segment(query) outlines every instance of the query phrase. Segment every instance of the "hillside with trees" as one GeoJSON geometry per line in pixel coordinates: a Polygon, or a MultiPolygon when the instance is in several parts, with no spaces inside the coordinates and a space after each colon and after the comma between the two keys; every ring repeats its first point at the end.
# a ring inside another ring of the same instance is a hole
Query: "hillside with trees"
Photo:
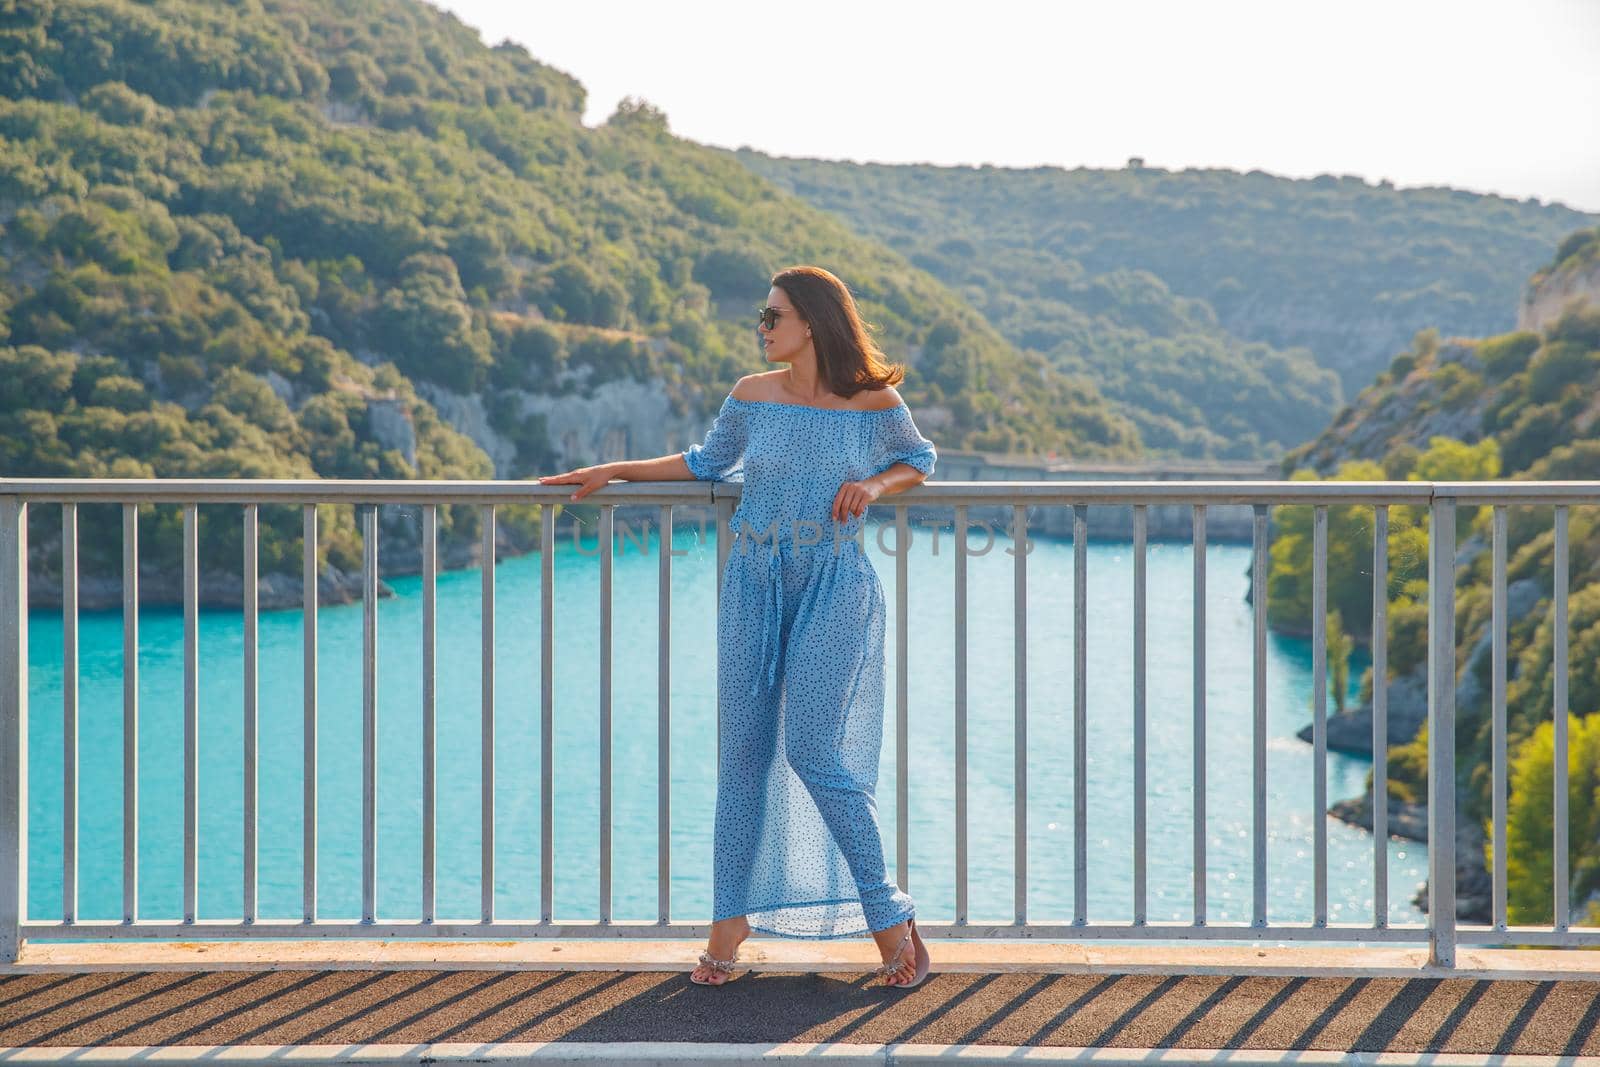
{"type": "MultiPolygon", "coordinates": [[[[1600,462],[1600,285],[1585,292],[1566,284],[1561,313],[1539,330],[1517,330],[1483,338],[1441,337],[1437,330],[1421,331],[1338,420],[1283,461],[1285,477],[1360,480],[1595,480],[1600,462]]],[[[1551,922],[1554,510],[1549,504],[1507,507],[1507,725],[1510,783],[1507,851],[1510,923],[1551,922]]],[[[1457,743],[1462,915],[1487,918],[1491,795],[1492,507],[1457,511],[1457,743]]],[[[1568,584],[1571,872],[1572,921],[1600,919],[1600,794],[1596,788],[1595,744],[1600,735],[1600,524],[1592,506],[1569,508],[1568,584]]],[[[1426,732],[1427,512],[1423,508],[1391,507],[1387,624],[1391,811],[1398,821],[1425,826],[1426,732]]],[[[1329,509],[1329,604],[1359,643],[1370,644],[1372,508],[1336,505],[1329,509]]],[[[1298,633],[1308,630],[1311,586],[1309,508],[1276,508],[1267,612],[1274,628],[1298,633]]],[[[1600,227],[1571,234],[1531,280],[1523,306],[1549,303],[1543,290],[1600,261],[1600,227]]],[[[1361,680],[1360,708],[1330,720],[1330,745],[1369,750],[1372,679],[1370,668],[1361,680]]],[[[1364,802],[1350,808],[1357,819],[1365,817],[1364,802]]]]}
{"type": "Polygon", "coordinates": [[[1484,336],[1512,329],[1523,282],[1564,235],[1600,219],[1562,207],[1446,189],[1399,190],[1346,175],[1299,180],[1219,169],[1166,170],[1131,160],[1127,169],[890,166],[772,157],[743,148],[736,155],[748,167],[886,243],[963,295],[1016,345],[1043,353],[1062,370],[1087,376],[1131,411],[1149,448],[1216,457],[1275,456],[1304,441],[1307,426],[1325,422],[1419,330],[1433,326],[1451,335],[1484,336]]]}

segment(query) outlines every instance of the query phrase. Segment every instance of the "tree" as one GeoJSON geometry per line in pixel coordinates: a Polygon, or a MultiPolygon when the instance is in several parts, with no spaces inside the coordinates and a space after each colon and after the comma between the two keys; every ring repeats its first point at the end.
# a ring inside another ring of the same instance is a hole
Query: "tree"
{"type": "MultiPolygon", "coordinates": [[[[1545,720],[1516,752],[1510,766],[1510,795],[1507,812],[1507,920],[1514,925],[1548,924],[1553,916],[1553,840],[1554,740],[1553,723],[1545,720]]],[[[1568,771],[1569,909],[1600,889],[1600,855],[1592,846],[1600,824],[1600,713],[1579,717],[1568,714],[1568,771]]],[[[1494,860],[1492,827],[1486,827],[1485,863],[1492,868],[1494,860]]]]}
{"type": "MultiPolygon", "coordinates": [[[[1432,436],[1427,451],[1420,456],[1407,479],[1435,482],[1493,480],[1499,476],[1501,468],[1500,446],[1494,437],[1485,437],[1474,446],[1443,436],[1432,436]]],[[[1482,508],[1462,506],[1456,509],[1458,544],[1468,533],[1482,508]]]]}
{"type": "Polygon", "coordinates": [[[664,134],[669,132],[668,120],[664,111],[643,98],[630,95],[620,99],[616,109],[607,121],[608,125],[626,127],[635,130],[664,134]]]}
{"type": "MultiPolygon", "coordinates": [[[[1333,504],[1328,507],[1327,550],[1327,581],[1328,607],[1349,622],[1354,635],[1368,639],[1372,614],[1372,567],[1374,528],[1374,506],[1333,504]]],[[[1313,507],[1306,505],[1283,505],[1272,508],[1275,533],[1269,551],[1271,561],[1267,583],[1269,617],[1281,629],[1309,631],[1312,605],[1313,507]]],[[[1415,543],[1421,532],[1417,527],[1424,519],[1411,515],[1406,507],[1390,506],[1388,592],[1391,602],[1401,595],[1407,582],[1425,573],[1426,555],[1415,543]]],[[[1351,461],[1340,466],[1332,481],[1383,481],[1383,468],[1370,461],[1351,461]]],[[[1290,477],[1294,481],[1317,480],[1313,471],[1301,468],[1290,477]]]]}
{"type": "Polygon", "coordinates": [[[440,254],[418,253],[401,262],[401,283],[385,293],[372,326],[375,338],[403,371],[411,375],[436,382],[462,393],[478,387],[492,361],[487,330],[476,322],[452,260],[440,254]]]}
{"type": "Polygon", "coordinates": [[[1336,713],[1343,713],[1346,709],[1349,680],[1350,659],[1354,646],[1354,641],[1344,630],[1340,612],[1336,609],[1328,613],[1326,627],[1328,680],[1336,713]]]}

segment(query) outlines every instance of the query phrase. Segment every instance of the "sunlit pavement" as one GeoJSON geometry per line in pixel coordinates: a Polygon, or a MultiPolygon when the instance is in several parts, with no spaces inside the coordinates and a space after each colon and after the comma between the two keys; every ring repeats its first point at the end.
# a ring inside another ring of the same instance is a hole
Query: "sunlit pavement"
{"type": "MultiPolygon", "coordinates": [[[[745,943],[740,959],[755,966],[717,988],[692,985],[687,976],[701,945],[681,941],[389,943],[331,945],[326,942],[27,944],[17,964],[0,975],[0,1062],[165,1062],[731,1062],[818,1058],[834,1063],[990,1062],[1251,1062],[1370,1062],[1345,1053],[1452,1054],[1474,1058],[1600,1056],[1599,953],[1553,951],[1462,951],[1451,974],[1429,968],[1422,950],[1201,945],[1085,946],[929,939],[936,972],[909,992],[878,985],[865,972],[878,961],[872,945],[753,938],[745,943]]],[[[1384,1063],[1446,1062],[1388,1055],[1384,1063]]]]}

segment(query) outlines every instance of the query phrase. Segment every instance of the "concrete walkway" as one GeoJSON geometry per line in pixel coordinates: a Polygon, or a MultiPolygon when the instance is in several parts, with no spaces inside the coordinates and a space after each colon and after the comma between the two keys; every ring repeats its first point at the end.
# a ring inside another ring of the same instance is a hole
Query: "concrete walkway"
{"type": "Polygon", "coordinates": [[[366,951],[406,958],[362,963],[359,946],[321,943],[27,946],[17,966],[0,972],[0,1063],[79,1062],[371,1063],[470,1062],[757,1062],[819,1057],[835,1064],[865,1062],[1295,1063],[1373,1062],[1442,1064],[1436,1053],[1516,1064],[1504,1057],[1600,1057],[1600,989],[1593,952],[1475,953],[1465,975],[1428,974],[1411,953],[1364,949],[1103,948],[1094,964],[1055,963],[1053,972],[1011,957],[1083,947],[930,941],[937,972],[913,991],[870,985],[864,973],[877,957],[855,962],[836,958],[873,947],[752,940],[744,948],[758,966],[719,988],[696,987],[686,975],[700,946],[679,942],[366,945],[366,951]],[[618,950],[636,957],[626,969],[600,958],[618,950]],[[1538,968],[1549,957],[1545,977],[1496,977],[1538,968]],[[1159,953],[1168,957],[1165,971],[1151,969],[1159,953]],[[294,962],[321,953],[318,966],[294,962]],[[1264,973],[1296,965],[1302,973],[1264,973]],[[796,956],[799,967],[770,958],[796,956]]]}

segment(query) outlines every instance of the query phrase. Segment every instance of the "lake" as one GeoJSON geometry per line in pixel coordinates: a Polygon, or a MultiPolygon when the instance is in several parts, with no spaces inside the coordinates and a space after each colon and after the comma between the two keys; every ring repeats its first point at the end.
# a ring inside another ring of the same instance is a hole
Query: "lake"
{"type": "MultiPolygon", "coordinates": [[[[1029,921],[1071,921],[1073,896],[1072,541],[1036,537],[1028,561],[1029,921]]],[[[954,919],[953,539],[947,525],[935,545],[932,530],[919,530],[909,550],[910,884],[921,919],[954,919]]],[[[1132,916],[1132,544],[1092,539],[1088,547],[1088,919],[1127,922],[1132,916]]],[[[554,914],[562,922],[598,917],[598,563],[591,520],[581,550],[572,540],[569,511],[556,539],[554,914]]],[[[653,921],[657,895],[657,540],[620,542],[613,576],[613,918],[653,921]]],[[[1191,918],[1192,553],[1188,542],[1152,542],[1148,549],[1148,890],[1151,921],[1191,918]]],[[[1012,920],[1013,559],[999,530],[995,549],[968,559],[969,921],[1012,920]]],[[[675,531],[672,579],[672,913],[675,921],[709,918],[715,785],[715,543],[687,524],[675,531]]],[[[1250,546],[1212,543],[1207,548],[1208,919],[1250,920],[1251,610],[1246,600],[1250,546]]],[[[499,919],[537,918],[539,879],[540,556],[501,560],[496,578],[496,910],[499,919]]],[[[447,572],[438,576],[438,918],[476,921],[479,899],[480,573],[447,572]]],[[[378,917],[419,918],[421,835],[421,579],[385,576],[398,595],[379,602],[378,917]]],[[[199,917],[236,918],[242,911],[242,620],[238,611],[202,610],[199,626],[199,917]]],[[[182,611],[150,607],[140,612],[139,895],[141,918],[180,918],[182,897],[182,611]]],[[[362,611],[360,603],[320,609],[319,917],[360,916],[362,611]]],[[[300,917],[302,798],[301,612],[275,611],[260,616],[259,912],[264,919],[300,917]]],[[[120,920],[122,751],[121,614],[80,616],[80,919],[120,920]]],[[[1313,828],[1312,747],[1293,736],[1312,717],[1310,641],[1268,634],[1269,921],[1311,921],[1313,828]]],[[[62,880],[61,619],[58,611],[33,611],[30,621],[29,917],[58,918],[62,880]]],[[[1371,922],[1371,836],[1328,818],[1330,922],[1371,922]]],[[[888,602],[885,728],[877,807],[892,877],[895,846],[895,562],[878,544],[871,521],[866,540],[888,602]]],[[[1427,874],[1423,845],[1391,839],[1389,919],[1394,924],[1424,921],[1409,899],[1427,874]]],[[[1370,761],[1328,754],[1329,801],[1363,792],[1370,761]]],[[[1350,670],[1351,704],[1366,659],[1359,651],[1350,670]]]]}

